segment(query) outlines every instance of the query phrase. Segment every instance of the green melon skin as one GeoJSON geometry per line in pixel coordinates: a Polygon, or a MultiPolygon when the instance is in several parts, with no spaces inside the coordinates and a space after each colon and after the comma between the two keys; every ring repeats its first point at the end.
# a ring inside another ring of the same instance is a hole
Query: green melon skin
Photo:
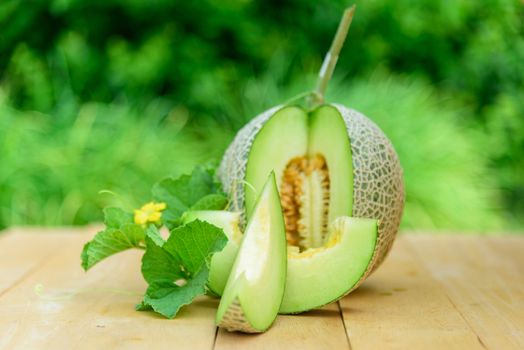
{"type": "MultiPolygon", "coordinates": [[[[332,215],[329,220],[334,220],[339,215],[379,220],[376,248],[372,260],[357,286],[380,265],[391,248],[398,231],[404,203],[404,188],[402,170],[398,157],[391,143],[378,126],[361,113],[339,104],[327,104],[318,108],[327,108],[331,111],[335,110],[349,142],[348,154],[350,158],[351,172],[330,174],[331,178],[350,183],[350,192],[347,196],[346,203],[350,203],[349,212],[332,215]]],[[[304,133],[301,119],[311,118],[317,111],[308,112],[292,106],[277,106],[259,115],[240,130],[226,151],[219,168],[218,175],[225,190],[232,198],[232,210],[242,212],[246,210],[248,218],[253,204],[251,186],[245,184],[247,179],[258,184],[257,170],[273,166],[279,183],[285,156],[302,155],[308,148],[309,138],[305,143],[300,141],[305,138],[299,135],[304,133]],[[283,114],[287,115],[288,122],[274,128],[288,136],[273,140],[273,148],[266,153],[265,161],[263,148],[253,151],[259,135],[264,133],[265,126],[271,124],[271,120],[283,114]],[[265,162],[266,165],[249,165],[253,162],[265,162]],[[253,157],[252,151],[261,154],[253,157]]],[[[337,165],[328,161],[329,169],[334,169],[337,165]]],[[[341,128],[337,127],[337,140],[341,128]]]]}
{"type": "Polygon", "coordinates": [[[274,173],[272,172],[266,182],[257,201],[247,225],[239,250],[230,273],[217,311],[216,320],[217,325],[230,331],[238,331],[250,333],[263,332],[269,328],[276,318],[282,301],[287,269],[287,253],[284,220],[274,173]]]}

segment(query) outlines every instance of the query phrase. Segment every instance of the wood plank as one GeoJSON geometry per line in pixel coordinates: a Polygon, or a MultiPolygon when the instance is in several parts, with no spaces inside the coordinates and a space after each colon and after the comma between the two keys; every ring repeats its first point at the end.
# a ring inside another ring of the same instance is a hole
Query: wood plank
{"type": "Polygon", "coordinates": [[[515,245],[515,241],[510,239],[503,243],[504,238],[500,238],[499,246],[507,244],[503,254],[493,249],[492,241],[478,237],[466,236],[441,237],[413,236],[409,240],[419,257],[419,261],[426,266],[434,278],[440,281],[445,287],[448,295],[487,348],[494,349],[524,349],[524,277],[521,267],[516,266],[514,258],[522,260],[523,249],[519,254],[509,245],[515,245]],[[514,251],[513,255],[506,255],[510,251],[514,251]]]}
{"type": "Polygon", "coordinates": [[[33,270],[49,257],[62,249],[63,245],[75,239],[71,234],[73,232],[81,232],[86,230],[86,228],[75,229],[55,228],[44,229],[38,228],[26,229],[13,229],[0,235],[0,296],[7,290],[14,285],[18,283],[33,270]]]}
{"type": "MultiPolygon", "coordinates": [[[[134,312],[134,305],[138,303],[145,288],[140,272],[140,251],[124,252],[105,261],[86,273],[81,270],[79,256],[82,246],[86,239],[84,235],[77,235],[76,242],[49,259],[20,283],[0,297],[0,348],[19,349],[103,349],[107,348],[196,349],[212,349],[216,329],[213,322],[217,301],[206,297],[201,298],[191,306],[184,308],[175,320],[168,320],[149,312],[134,312]],[[43,291],[38,295],[34,290],[43,285],[43,291]]],[[[61,245],[61,240],[55,240],[54,244],[61,245]]]]}
{"type": "Polygon", "coordinates": [[[397,241],[384,265],[378,270],[358,289],[340,301],[345,322],[352,349],[482,349],[483,347],[474,333],[451,302],[439,283],[432,279],[409,250],[405,237],[401,236],[397,241]]]}
{"type": "Polygon", "coordinates": [[[492,250],[493,249],[500,256],[506,261],[507,261],[512,265],[520,272],[521,276],[524,274],[524,237],[523,235],[487,236],[484,239],[492,250]]]}
{"type": "Polygon", "coordinates": [[[0,349],[77,348],[83,349],[116,347],[134,348],[219,349],[261,349],[272,348],[341,349],[349,347],[347,335],[350,339],[352,349],[483,349],[524,349],[524,238],[515,236],[502,237],[405,235],[400,237],[387,261],[361,288],[336,304],[296,316],[279,316],[275,324],[267,333],[253,336],[219,331],[215,340],[214,318],[218,301],[205,297],[183,310],[175,320],[168,320],[148,312],[135,312],[134,308],[145,288],[139,269],[141,251],[130,251],[106,260],[86,274],[81,270],[79,256],[82,245],[90,235],[76,234],[70,229],[31,230],[21,229],[0,236],[0,343],[0,349]],[[343,312],[345,324],[340,316],[343,312]]]}
{"type": "Polygon", "coordinates": [[[236,333],[231,333],[221,329],[218,332],[215,347],[216,350],[227,349],[240,349],[244,350],[267,349],[298,349],[305,350],[310,349],[314,350],[329,349],[348,349],[349,346],[337,302],[320,309],[297,315],[279,315],[272,327],[265,333],[256,335],[252,335],[236,333]]]}

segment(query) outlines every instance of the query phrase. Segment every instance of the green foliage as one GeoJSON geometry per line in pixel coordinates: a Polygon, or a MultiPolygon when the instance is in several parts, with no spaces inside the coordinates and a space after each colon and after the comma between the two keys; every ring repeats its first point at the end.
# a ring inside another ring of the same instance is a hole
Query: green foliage
{"type": "MultiPolygon", "coordinates": [[[[140,310],[153,310],[169,318],[173,318],[181,307],[191,303],[195,297],[205,294],[209,273],[209,265],[213,254],[222,250],[228,241],[222,229],[206,222],[195,220],[182,225],[180,217],[184,212],[180,207],[189,208],[192,203],[200,203],[200,199],[205,198],[210,195],[217,196],[220,188],[213,180],[213,170],[197,166],[190,175],[183,175],[176,179],[171,178],[165,179],[155,184],[153,193],[161,194],[162,203],[149,203],[142,208],[148,216],[143,224],[134,216],[119,208],[104,208],[104,222],[106,227],[95,235],[93,239],[85,244],[81,254],[81,265],[86,271],[99,262],[117,253],[130,249],[137,248],[145,250],[142,260],[141,274],[149,285],[142,301],[135,309],[140,310]],[[165,224],[169,230],[169,236],[165,241],[159,230],[165,224]],[[150,210],[160,215],[152,219],[150,210]]],[[[217,206],[217,201],[206,201],[200,205],[203,210],[215,209],[220,210],[225,206],[217,206]]]]}
{"type": "Polygon", "coordinates": [[[398,152],[403,169],[407,192],[403,227],[416,228],[451,228],[484,231],[501,227],[500,208],[500,197],[496,191],[496,184],[494,178],[496,172],[488,168],[485,157],[486,147],[480,144],[476,130],[469,126],[456,123],[467,111],[457,106],[451,98],[446,99],[436,94],[431,87],[424,83],[404,78],[387,79],[384,75],[378,74],[367,81],[358,81],[349,89],[339,88],[335,94],[334,100],[340,101],[362,112],[375,121],[391,140],[398,152]],[[369,98],[369,91],[373,91],[373,98],[369,98]]]}
{"type": "MultiPolygon", "coordinates": [[[[288,58],[292,57],[294,67],[289,74],[296,76],[305,70],[316,70],[333,34],[346,1],[226,1],[206,0],[197,2],[118,0],[99,1],[77,0],[34,1],[30,8],[18,0],[7,0],[0,7],[0,23],[4,29],[0,50],[5,55],[0,64],[0,69],[5,69],[6,83],[17,105],[48,112],[55,101],[59,102],[62,94],[71,92],[82,101],[100,101],[109,102],[122,95],[134,102],[147,102],[159,95],[169,96],[175,101],[186,101],[192,107],[210,111],[216,106],[214,95],[217,91],[234,91],[236,84],[257,72],[261,72],[274,55],[275,48],[280,48],[288,58]]],[[[491,0],[487,2],[468,0],[445,2],[400,0],[396,1],[377,0],[373,1],[357,1],[357,12],[347,45],[339,61],[339,71],[355,74],[366,73],[382,62],[393,72],[417,72],[433,81],[463,94],[479,108],[495,100],[497,94],[514,90],[524,83],[524,69],[520,62],[524,54],[524,46],[522,18],[524,9],[518,0],[491,0]]]]}
{"type": "Polygon", "coordinates": [[[224,208],[228,201],[226,196],[222,193],[220,184],[215,181],[214,176],[214,172],[197,166],[190,175],[183,175],[177,178],[167,178],[157,183],[152,190],[153,196],[156,201],[166,203],[167,207],[166,211],[162,214],[165,225],[170,229],[180,224],[180,219],[185,212],[191,210],[219,210],[224,208]]]}
{"type": "Polygon", "coordinates": [[[215,145],[225,145],[224,137],[229,136],[216,133],[210,135],[207,131],[217,126],[212,122],[203,121],[199,127],[184,128],[188,117],[185,109],[170,108],[160,100],[153,101],[146,107],[139,110],[127,104],[110,104],[88,103],[81,106],[77,114],[69,116],[44,114],[36,111],[17,111],[9,105],[0,91],[0,226],[32,224],[49,225],[75,225],[102,220],[101,208],[112,205],[121,207],[124,202],[128,211],[141,205],[143,198],[148,198],[151,185],[159,178],[172,174],[176,175],[191,169],[195,164],[217,158],[223,150],[215,145]],[[105,188],[114,192],[98,193],[105,188]]]}
{"type": "Polygon", "coordinates": [[[523,221],[524,203],[524,108],[524,84],[519,91],[511,94],[501,94],[496,101],[485,110],[486,122],[481,126],[482,132],[486,137],[480,140],[479,145],[490,157],[490,165],[492,169],[493,177],[497,182],[498,188],[506,200],[506,204],[509,208],[505,213],[506,218],[511,222],[523,221]]]}
{"type": "Polygon", "coordinates": [[[168,239],[162,244],[147,237],[146,242],[146,252],[142,259],[142,273],[149,286],[141,304],[137,305],[137,310],[146,310],[151,309],[169,318],[173,318],[181,307],[191,303],[195,297],[205,294],[206,290],[205,286],[208,280],[210,259],[213,254],[222,250],[227,243],[227,239],[222,230],[206,222],[195,220],[183,226],[178,227],[172,230],[168,239]]]}
{"type": "MultiPolygon", "coordinates": [[[[128,211],[137,206],[155,179],[170,174],[179,175],[203,160],[218,159],[235,131],[257,113],[311,87],[314,81],[304,82],[303,74],[317,72],[347,1],[247,1],[105,0],[35,0],[30,5],[18,0],[5,0],[0,3],[0,187],[0,227],[25,224],[83,224],[101,219],[100,207],[129,203],[128,211]],[[107,189],[119,195],[99,194],[100,189],[107,189]]],[[[357,1],[356,15],[335,74],[342,81],[328,89],[333,95],[371,116],[392,138],[406,170],[408,197],[405,227],[474,228],[523,226],[524,220],[524,105],[522,101],[524,81],[524,8],[519,0],[400,1],[357,1]]]]}
{"type": "Polygon", "coordinates": [[[132,215],[125,212],[118,208],[106,208],[104,211],[104,220],[106,228],[96,234],[92,241],[88,242],[84,247],[81,256],[83,269],[88,270],[102,260],[110,256],[128,249],[141,247],[141,243],[145,238],[144,227],[133,223],[132,215]]]}

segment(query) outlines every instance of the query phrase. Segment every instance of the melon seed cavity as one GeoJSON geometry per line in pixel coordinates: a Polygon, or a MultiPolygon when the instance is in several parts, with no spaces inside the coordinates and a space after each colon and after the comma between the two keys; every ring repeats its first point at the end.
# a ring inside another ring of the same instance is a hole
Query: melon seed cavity
{"type": "Polygon", "coordinates": [[[289,161],[284,171],[280,188],[281,202],[284,214],[286,230],[286,237],[289,245],[299,247],[301,251],[322,246],[325,242],[328,231],[328,215],[330,195],[330,182],[328,168],[325,158],[318,154],[312,157],[303,156],[294,158],[289,161]]]}

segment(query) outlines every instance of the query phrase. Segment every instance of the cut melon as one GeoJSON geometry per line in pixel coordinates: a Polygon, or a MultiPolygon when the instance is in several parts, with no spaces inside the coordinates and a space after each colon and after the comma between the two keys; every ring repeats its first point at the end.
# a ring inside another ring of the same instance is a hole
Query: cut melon
{"type": "Polygon", "coordinates": [[[310,114],[310,120],[308,146],[308,154],[310,158],[315,156],[324,158],[329,175],[328,177],[329,185],[328,222],[330,223],[340,216],[348,216],[352,214],[353,196],[353,170],[350,141],[347,134],[344,121],[337,109],[329,105],[325,105],[318,108],[310,114]]]}
{"type": "Polygon", "coordinates": [[[338,216],[351,216],[353,188],[351,149],[344,122],[337,110],[333,107],[325,105],[309,113],[297,107],[286,107],[276,112],[260,131],[253,142],[248,159],[245,178],[246,186],[246,213],[249,218],[254,196],[263,186],[263,179],[260,174],[266,173],[272,169],[276,171],[285,218],[288,243],[304,249],[322,246],[326,238],[329,224],[338,216]]]}
{"type": "Polygon", "coordinates": [[[262,189],[254,207],[232,269],[219,305],[216,317],[216,322],[219,326],[231,331],[239,331],[251,333],[262,332],[269,328],[277,316],[283,295],[286,276],[287,256],[284,220],[274,172],[272,172],[262,189]]]}
{"type": "Polygon", "coordinates": [[[247,219],[251,215],[255,196],[261,190],[264,180],[262,175],[271,169],[275,170],[284,212],[288,245],[303,251],[324,246],[327,241],[329,225],[340,216],[368,218],[378,220],[377,248],[368,269],[358,284],[381,264],[391,247],[398,231],[404,203],[404,188],[400,163],[391,143],[374,123],[358,112],[337,104],[320,105],[311,111],[294,106],[276,107],[261,114],[240,130],[223,157],[218,174],[225,191],[231,195],[232,210],[245,211],[247,219]]]}
{"type": "Polygon", "coordinates": [[[289,253],[287,285],[280,313],[296,313],[319,307],[338,299],[360,285],[380,264],[391,247],[399,226],[403,206],[404,192],[401,167],[392,145],[376,125],[359,113],[339,105],[321,105],[310,111],[294,106],[278,107],[260,115],[243,128],[225,153],[218,173],[225,189],[232,196],[232,210],[244,210],[248,221],[253,214],[254,199],[264,186],[264,174],[274,169],[281,198],[289,253]]]}
{"type": "Polygon", "coordinates": [[[227,237],[228,241],[224,249],[213,255],[210,264],[210,268],[208,282],[207,286],[212,293],[218,296],[222,295],[230,272],[234,262],[242,236],[239,226],[240,222],[241,213],[237,212],[219,211],[191,211],[184,214],[183,219],[183,224],[196,220],[205,221],[222,229],[227,237]]]}
{"type": "MultiPolygon", "coordinates": [[[[249,154],[248,166],[246,169],[245,185],[246,201],[246,212],[248,217],[250,216],[255,204],[255,200],[264,185],[266,181],[267,174],[273,171],[277,174],[282,174],[289,160],[294,158],[303,156],[307,151],[308,127],[308,119],[303,110],[297,107],[288,107],[282,109],[275,113],[274,117],[264,127],[259,133],[249,154]],[[259,161],[264,158],[267,161],[259,161]]],[[[281,182],[281,177],[279,175],[276,180],[279,186],[281,182]]]]}
{"type": "Polygon", "coordinates": [[[301,252],[291,248],[288,253],[288,269],[284,296],[280,309],[280,313],[298,313],[319,307],[339,299],[355,288],[367,270],[371,261],[376,247],[377,229],[377,220],[370,219],[339,217],[332,224],[330,228],[330,234],[324,247],[318,248],[311,248],[301,252]]]}
{"type": "MultiPolygon", "coordinates": [[[[337,300],[355,288],[369,267],[376,247],[377,233],[377,221],[372,219],[344,217],[338,217],[331,225],[328,238],[324,247],[307,249],[301,253],[297,247],[288,247],[288,254],[287,273],[284,296],[279,312],[285,314],[301,312],[316,308],[337,300]]],[[[234,253],[224,254],[223,252],[234,252],[238,250],[238,238],[229,240],[219,259],[213,258],[211,268],[214,273],[213,278],[221,280],[225,284],[235,257],[234,253]]],[[[206,221],[217,226],[231,227],[236,221],[236,215],[226,211],[214,211],[208,213],[204,211],[193,217],[206,221]]],[[[223,289],[213,288],[215,294],[222,295],[223,289]]]]}

